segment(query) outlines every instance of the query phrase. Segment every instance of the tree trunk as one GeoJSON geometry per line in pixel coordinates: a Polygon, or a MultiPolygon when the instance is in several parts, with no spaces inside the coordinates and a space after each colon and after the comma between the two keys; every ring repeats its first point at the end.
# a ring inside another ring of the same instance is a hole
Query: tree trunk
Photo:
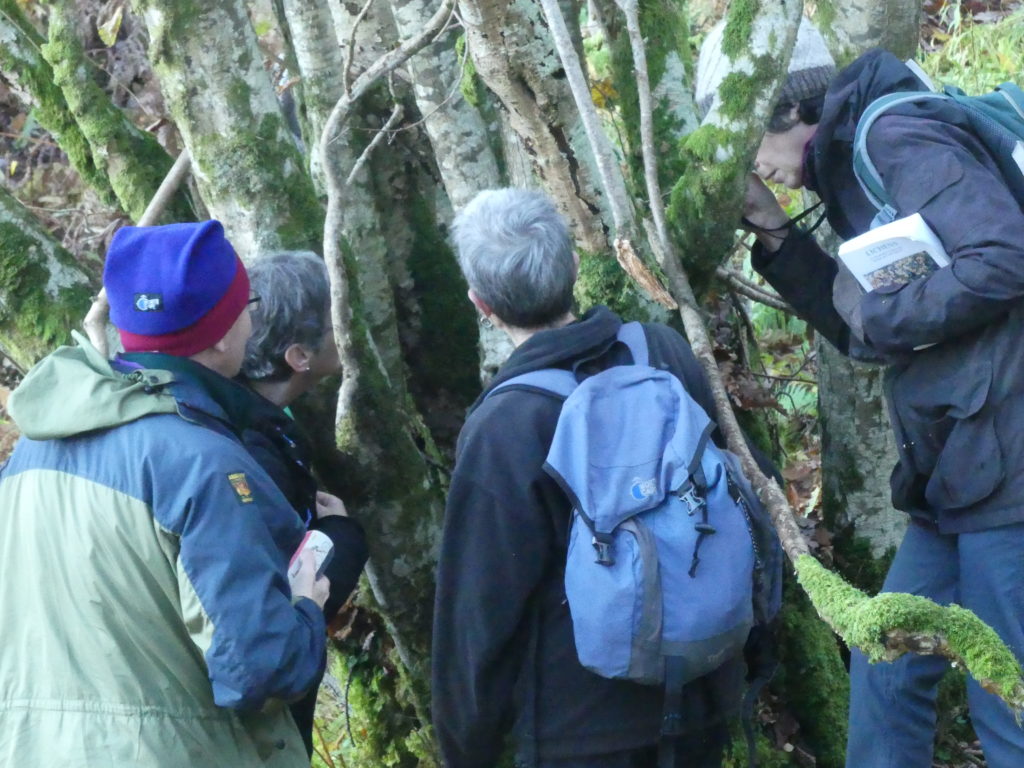
{"type": "Polygon", "coordinates": [[[0,186],[0,348],[21,370],[26,370],[56,345],[69,343],[68,330],[80,326],[96,286],[71,255],[58,244],[21,203],[0,186]]]}
{"type": "Polygon", "coordinates": [[[578,247],[591,253],[607,253],[608,244],[600,214],[602,206],[593,170],[594,161],[582,129],[582,125],[540,7],[535,0],[517,0],[510,4],[493,0],[462,0],[459,6],[476,72],[505,108],[511,127],[521,138],[530,155],[535,173],[569,222],[578,247]]]}
{"type": "MultiPolygon", "coordinates": [[[[65,1],[51,6],[49,26],[49,42],[40,49],[52,68],[55,84],[62,89],[66,102],[89,146],[96,171],[105,177],[120,205],[131,220],[138,221],[174,161],[152,136],[135,127],[111,101],[93,79],[92,65],[87,59],[74,27],[74,19],[65,1]]],[[[165,218],[169,221],[189,221],[195,217],[183,191],[177,193],[167,209],[165,218]]]]}
{"type": "Polygon", "coordinates": [[[921,3],[898,0],[830,0],[817,3],[818,12],[815,20],[828,40],[838,63],[842,66],[870,48],[881,47],[904,59],[913,57],[917,49],[922,12],[921,3]]]}
{"type": "Polygon", "coordinates": [[[70,111],[50,65],[39,52],[45,41],[24,16],[16,0],[0,0],[0,77],[11,84],[14,91],[24,103],[31,105],[40,124],[49,131],[68,157],[70,163],[86,183],[96,190],[103,202],[111,206],[116,205],[116,199],[106,174],[96,167],[90,146],[70,111]]]}
{"type": "Polygon", "coordinates": [[[208,3],[174,0],[137,0],[136,5],[150,33],[150,59],[161,82],[166,102],[192,158],[197,187],[213,218],[220,220],[243,259],[248,260],[260,252],[284,247],[318,249],[322,239],[323,214],[301,155],[283,117],[263,63],[244,3],[240,0],[220,0],[208,3]]]}

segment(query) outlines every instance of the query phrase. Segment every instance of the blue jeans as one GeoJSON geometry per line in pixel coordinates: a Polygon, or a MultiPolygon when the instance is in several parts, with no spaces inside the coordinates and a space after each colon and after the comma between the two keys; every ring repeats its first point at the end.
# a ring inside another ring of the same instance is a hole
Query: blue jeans
{"type": "MultiPolygon", "coordinates": [[[[708,727],[699,732],[678,737],[675,755],[675,768],[720,768],[725,747],[729,737],[728,727],[723,724],[708,727]]],[[[538,768],[658,768],[658,747],[652,746],[644,748],[584,757],[543,760],[539,761],[538,768]]]]}
{"type": "MultiPolygon", "coordinates": [[[[912,522],[891,566],[882,591],[905,592],[928,597],[941,604],[957,603],[971,610],[994,629],[1019,659],[1024,663],[1024,522],[976,533],[943,535],[924,525],[912,522]]],[[[935,704],[938,683],[949,664],[940,657],[909,654],[892,663],[869,664],[861,653],[854,650],[851,661],[851,701],[846,768],[931,768],[936,719],[935,704]]],[[[973,725],[980,739],[989,768],[1021,768],[1024,764],[1024,729],[1018,726],[1009,707],[968,677],[968,699],[973,725]]]]}

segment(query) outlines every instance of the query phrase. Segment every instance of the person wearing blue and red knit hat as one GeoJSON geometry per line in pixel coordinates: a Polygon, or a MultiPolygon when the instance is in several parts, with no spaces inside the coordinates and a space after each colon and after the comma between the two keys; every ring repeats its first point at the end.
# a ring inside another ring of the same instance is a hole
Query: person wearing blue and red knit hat
{"type": "Polygon", "coordinates": [[[24,434],[0,476],[0,557],[6,572],[0,586],[0,621],[6,629],[0,655],[0,765],[308,766],[307,754],[284,703],[302,695],[318,680],[323,665],[325,632],[322,610],[328,586],[306,559],[290,585],[286,567],[305,530],[283,495],[237,439],[245,413],[231,378],[239,372],[250,330],[248,276],[218,221],[119,230],[111,243],[103,275],[112,317],[126,351],[109,362],[80,337],[78,347],[62,347],[35,366],[9,400],[9,412],[24,434]]]}

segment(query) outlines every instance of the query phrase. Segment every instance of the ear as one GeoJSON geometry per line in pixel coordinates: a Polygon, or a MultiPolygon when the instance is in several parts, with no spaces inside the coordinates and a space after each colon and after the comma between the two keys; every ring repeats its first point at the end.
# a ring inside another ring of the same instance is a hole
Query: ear
{"type": "Polygon", "coordinates": [[[308,372],[310,367],[311,354],[305,346],[297,343],[293,343],[285,350],[284,359],[291,369],[298,373],[308,372]]]}
{"type": "Polygon", "coordinates": [[[489,318],[493,316],[493,311],[488,304],[479,297],[471,287],[467,293],[469,299],[483,316],[489,318]]]}

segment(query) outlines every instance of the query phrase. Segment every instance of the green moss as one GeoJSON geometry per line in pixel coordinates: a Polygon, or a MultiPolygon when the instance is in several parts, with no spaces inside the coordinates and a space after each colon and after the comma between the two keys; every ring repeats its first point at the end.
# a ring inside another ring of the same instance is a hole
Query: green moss
{"type": "Polygon", "coordinates": [[[309,176],[304,169],[304,161],[294,143],[283,138],[287,135],[282,116],[276,112],[264,116],[254,128],[242,126],[228,135],[214,134],[195,138],[193,145],[194,162],[205,171],[212,198],[236,198],[240,188],[248,190],[252,197],[259,201],[267,219],[278,223],[277,233],[281,247],[322,251],[324,212],[309,176]]]}
{"type": "Polygon", "coordinates": [[[638,288],[614,258],[608,256],[579,251],[580,258],[577,281],[575,287],[575,297],[581,312],[597,305],[606,305],[624,319],[645,319],[647,314],[638,288]]]}
{"type": "Polygon", "coordinates": [[[883,593],[871,598],[826,569],[811,556],[803,555],[795,563],[798,577],[819,613],[848,644],[857,647],[873,662],[891,660],[895,655],[883,645],[886,633],[897,628],[916,633],[941,635],[947,640],[950,650],[963,660],[972,676],[987,690],[1000,696],[1019,709],[1024,708],[1024,685],[1021,668],[1012,653],[992,629],[970,611],[957,605],[941,606],[923,597],[899,593],[883,593]]]}
{"type": "MultiPolygon", "coordinates": [[[[45,290],[49,276],[41,262],[40,245],[21,225],[0,221],[0,344],[23,365],[33,363],[57,346],[68,341],[70,329],[79,325],[90,304],[91,287],[85,284],[60,289],[55,296],[45,290]]],[[[68,254],[62,254],[69,262],[72,257],[68,254]]]]}
{"type": "Polygon", "coordinates": [[[69,109],[61,89],[57,86],[51,66],[37,52],[43,41],[24,16],[16,0],[0,0],[0,26],[7,24],[20,36],[22,44],[12,46],[0,45],[0,70],[13,73],[34,99],[33,114],[41,125],[50,132],[68,157],[70,163],[86,183],[95,189],[102,201],[110,206],[116,204],[116,199],[105,173],[97,169],[90,146],[69,109]]]}
{"type": "Polygon", "coordinates": [[[478,88],[478,78],[472,57],[468,54],[465,34],[460,34],[455,42],[455,48],[459,61],[464,62],[460,84],[460,92],[468,103],[479,109],[481,104],[480,96],[478,88]]]}
{"type": "MultiPolygon", "coordinates": [[[[142,215],[173,162],[154,137],[136,128],[118,108],[113,105],[94,79],[95,72],[86,58],[80,42],[62,5],[54,5],[51,14],[49,28],[49,42],[41,47],[41,52],[52,68],[53,81],[61,89],[67,105],[90,148],[92,160],[98,172],[104,173],[120,205],[133,221],[137,221],[142,215]]],[[[184,192],[179,191],[168,208],[164,221],[189,221],[195,218],[184,192]]]]}
{"type": "Polygon", "coordinates": [[[722,38],[722,52],[730,59],[735,59],[740,56],[748,49],[753,29],[754,22],[760,7],[760,0],[735,0],[730,5],[722,38]]]}
{"type": "Polygon", "coordinates": [[[826,624],[820,620],[810,602],[792,578],[786,577],[783,609],[780,615],[778,642],[780,654],[780,669],[772,684],[772,689],[792,712],[800,725],[800,737],[814,753],[818,765],[824,768],[841,768],[844,763],[848,714],[849,680],[835,636],[826,624]]]}
{"type": "MultiPolygon", "coordinates": [[[[670,57],[678,57],[686,70],[690,69],[689,29],[686,2],[682,0],[653,0],[640,5],[640,27],[645,40],[649,81],[653,90],[664,78],[670,57]]],[[[630,181],[637,197],[642,197],[646,192],[643,175],[638,94],[633,66],[633,55],[627,32],[623,28],[613,42],[605,41],[605,46],[611,46],[612,82],[615,90],[608,96],[612,105],[620,114],[627,138],[626,155],[630,168],[630,181]]],[[[678,139],[688,128],[673,112],[670,105],[663,99],[655,99],[652,116],[654,140],[659,157],[659,181],[668,187],[684,171],[672,150],[678,139]]]]}

